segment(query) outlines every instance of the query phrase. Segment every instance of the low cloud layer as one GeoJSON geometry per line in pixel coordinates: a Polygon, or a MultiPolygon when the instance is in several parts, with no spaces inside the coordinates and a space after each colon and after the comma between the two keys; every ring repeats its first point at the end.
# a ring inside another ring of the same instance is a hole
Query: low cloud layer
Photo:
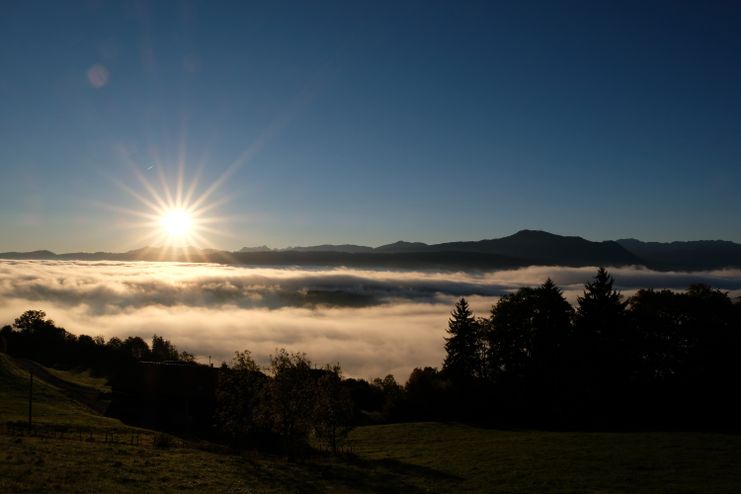
{"type": "MultiPolygon", "coordinates": [[[[596,270],[588,268],[538,267],[482,273],[451,273],[345,269],[253,268],[200,264],[128,262],[0,261],[0,324],[9,323],[26,309],[44,309],[52,319],[75,334],[102,335],[106,337],[137,335],[148,338],[155,332],[172,340],[179,348],[191,351],[203,359],[228,360],[235,350],[250,349],[261,362],[277,348],[306,352],[315,363],[340,362],[349,376],[372,377],[393,373],[403,382],[414,366],[439,366],[443,357],[442,345],[448,316],[456,297],[467,296],[478,313],[484,315],[499,296],[522,286],[534,286],[551,276],[572,303],[596,270]]],[[[640,287],[683,289],[693,283],[705,283],[741,295],[741,270],[729,270],[699,273],[663,273],[637,268],[612,269],[619,287],[628,295],[640,287]]]]}

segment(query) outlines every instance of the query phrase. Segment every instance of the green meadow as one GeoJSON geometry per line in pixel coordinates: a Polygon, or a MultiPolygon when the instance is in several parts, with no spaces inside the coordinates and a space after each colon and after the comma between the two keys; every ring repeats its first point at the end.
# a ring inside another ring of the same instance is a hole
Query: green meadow
{"type": "MultiPolygon", "coordinates": [[[[323,492],[657,492],[741,492],[741,435],[688,432],[641,432],[599,433],[485,429],[457,424],[417,423],[359,427],[351,433],[351,452],[337,458],[321,453],[298,461],[251,452],[239,454],[211,444],[174,440],[155,446],[157,433],[133,428],[89,410],[52,386],[37,380],[34,386],[34,420],[36,424],[96,430],[92,437],[69,434],[9,434],[4,424],[27,419],[28,374],[5,355],[0,353],[0,492],[230,492],[234,493],[323,492]],[[138,430],[144,438],[139,444],[129,444],[126,433],[138,430]],[[104,431],[116,432],[117,442],[105,442],[104,431]]],[[[66,373],[55,373],[58,377],[105,388],[84,372],[77,376],[66,373]]]]}

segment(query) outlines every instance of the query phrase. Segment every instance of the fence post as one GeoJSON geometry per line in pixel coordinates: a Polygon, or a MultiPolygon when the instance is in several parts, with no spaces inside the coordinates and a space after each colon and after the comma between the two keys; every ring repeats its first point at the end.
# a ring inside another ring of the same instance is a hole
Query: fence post
{"type": "Polygon", "coordinates": [[[33,383],[33,368],[29,366],[30,379],[29,379],[28,412],[28,425],[29,435],[32,431],[32,405],[33,383]]]}

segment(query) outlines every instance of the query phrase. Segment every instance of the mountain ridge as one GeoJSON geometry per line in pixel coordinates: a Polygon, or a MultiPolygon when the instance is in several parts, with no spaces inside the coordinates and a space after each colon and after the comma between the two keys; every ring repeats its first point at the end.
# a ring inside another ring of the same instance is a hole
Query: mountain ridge
{"type": "Polygon", "coordinates": [[[58,254],[47,250],[0,253],[1,259],[86,260],[209,262],[231,264],[287,266],[294,265],[386,267],[424,269],[489,269],[523,267],[537,265],[585,266],[645,266],[652,269],[692,271],[741,267],[741,244],[722,240],[658,242],[644,242],[633,238],[615,240],[591,241],[579,236],[566,236],[539,230],[521,230],[509,236],[471,241],[457,241],[434,244],[400,241],[373,247],[351,244],[326,244],[273,249],[266,246],[248,247],[232,252],[213,249],[153,247],[145,247],[120,253],[97,252],[93,253],[82,252],[58,254]]]}

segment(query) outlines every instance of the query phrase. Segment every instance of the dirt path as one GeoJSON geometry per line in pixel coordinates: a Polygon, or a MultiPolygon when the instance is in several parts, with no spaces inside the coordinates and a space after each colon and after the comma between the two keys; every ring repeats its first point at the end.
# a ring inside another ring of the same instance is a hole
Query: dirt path
{"type": "Polygon", "coordinates": [[[21,367],[25,369],[33,372],[34,376],[58,388],[66,395],[99,413],[104,415],[108,407],[109,402],[99,390],[89,387],[67,381],[49,372],[41,365],[31,360],[19,358],[14,358],[15,362],[21,367]]]}

